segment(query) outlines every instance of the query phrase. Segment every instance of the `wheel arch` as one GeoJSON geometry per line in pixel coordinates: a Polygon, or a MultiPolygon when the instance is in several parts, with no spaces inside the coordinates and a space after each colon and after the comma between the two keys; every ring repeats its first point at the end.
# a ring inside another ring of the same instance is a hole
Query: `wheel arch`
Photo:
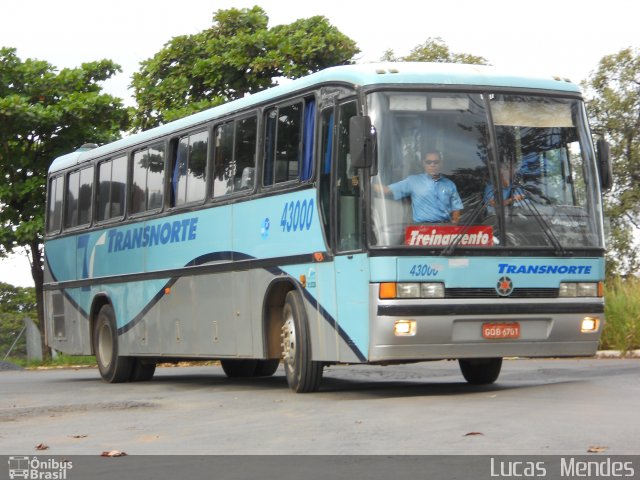
{"type": "Polygon", "coordinates": [[[268,286],[265,292],[262,310],[263,340],[264,350],[266,358],[280,358],[282,355],[281,335],[283,322],[282,313],[286,297],[289,292],[293,290],[301,291],[299,284],[291,277],[281,277],[273,280],[268,286]]]}
{"type": "Polygon", "coordinates": [[[91,354],[96,355],[94,341],[95,330],[95,326],[98,315],[102,307],[106,305],[110,305],[113,306],[111,301],[106,293],[100,293],[95,296],[93,300],[89,314],[90,339],[91,349],[91,354]]]}

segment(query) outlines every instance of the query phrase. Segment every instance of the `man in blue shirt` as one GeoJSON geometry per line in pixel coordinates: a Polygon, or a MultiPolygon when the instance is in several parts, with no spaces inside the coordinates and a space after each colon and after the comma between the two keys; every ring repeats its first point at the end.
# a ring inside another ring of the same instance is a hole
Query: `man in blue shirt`
{"type": "MultiPolygon", "coordinates": [[[[504,206],[522,207],[524,205],[525,191],[519,186],[514,186],[511,181],[512,176],[509,165],[503,164],[499,168],[500,174],[500,178],[502,190],[502,198],[504,206]]],[[[492,184],[488,184],[485,189],[483,200],[487,207],[487,215],[495,215],[496,213],[495,207],[496,203],[494,196],[494,188],[492,184]]]]}
{"type": "Polygon", "coordinates": [[[413,221],[417,223],[458,223],[460,218],[460,211],[463,205],[454,182],[440,175],[442,159],[438,151],[429,151],[422,162],[426,173],[411,175],[401,181],[388,185],[377,185],[373,187],[377,190],[392,196],[397,200],[406,197],[410,197],[412,202],[413,221]]]}

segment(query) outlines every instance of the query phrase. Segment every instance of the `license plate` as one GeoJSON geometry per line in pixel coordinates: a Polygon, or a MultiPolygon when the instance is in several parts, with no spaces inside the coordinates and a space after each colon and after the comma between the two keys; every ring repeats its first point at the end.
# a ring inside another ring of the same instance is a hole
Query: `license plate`
{"type": "Polygon", "coordinates": [[[486,339],[512,339],[520,337],[520,326],[519,322],[511,322],[509,323],[486,323],[482,325],[482,336],[486,339]]]}

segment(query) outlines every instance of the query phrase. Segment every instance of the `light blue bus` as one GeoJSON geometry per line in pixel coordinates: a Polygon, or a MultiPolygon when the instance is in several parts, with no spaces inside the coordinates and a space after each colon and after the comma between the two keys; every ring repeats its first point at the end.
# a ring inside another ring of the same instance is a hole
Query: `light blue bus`
{"type": "Polygon", "coordinates": [[[604,244],[601,189],[611,183],[606,144],[594,150],[580,90],[565,80],[516,76],[483,66],[418,63],[388,63],[334,67],[106,145],[85,147],[55,160],[49,169],[45,253],[45,308],[47,343],[53,349],[75,355],[96,355],[101,377],[109,383],[152,379],[158,361],[182,359],[218,359],[229,378],[273,375],[282,361],[288,385],[295,392],[317,391],[325,365],[347,363],[386,364],[457,358],[464,378],[473,385],[495,382],[504,357],[590,356],[595,352],[603,325],[604,244]],[[424,173],[423,159],[428,152],[436,152],[442,168],[435,180],[450,180],[462,203],[454,218],[432,222],[415,220],[410,198],[379,193],[387,186],[424,173]]]}

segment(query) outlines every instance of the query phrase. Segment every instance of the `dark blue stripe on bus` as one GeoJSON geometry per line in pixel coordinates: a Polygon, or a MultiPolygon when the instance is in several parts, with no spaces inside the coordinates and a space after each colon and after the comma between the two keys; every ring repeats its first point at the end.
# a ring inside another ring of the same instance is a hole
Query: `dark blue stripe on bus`
{"type": "MultiPolygon", "coordinates": [[[[239,265],[235,262],[247,262],[245,269],[262,268],[275,276],[288,275],[279,267],[271,265],[276,262],[282,264],[283,258],[273,259],[259,259],[240,252],[224,251],[222,252],[214,252],[195,258],[186,264],[184,269],[180,269],[161,272],[149,272],[142,274],[136,274],[106,279],[89,279],[63,283],[64,288],[76,288],[91,283],[121,283],[161,277],[178,273],[192,274],[194,273],[200,274],[215,273],[212,271],[231,271],[238,270],[239,265]],[[198,269],[197,273],[190,269],[193,267],[213,267],[215,268],[198,269]],[[211,262],[230,262],[220,265],[219,269],[211,262]]],[[[297,279],[292,279],[300,286],[299,290],[307,301],[338,334],[360,361],[365,362],[366,357],[347,333],[332,316],[306,289],[301,287],[297,279]]],[[[164,296],[166,288],[171,288],[182,276],[174,276],[157,292],[149,303],[129,322],[118,329],[118,335],[122,335],[133,328],[164,296]]],[[[86,317],[90,316],[63,289],[64,296],[86,317]]],[[[311,259],[311,255],[295,256],[296,262],[285,262],[290,264],[300,263],[301,257],[305,259],[311,259]]],[[[53,284],[47,288],[52,290],[53,284]]]]}

